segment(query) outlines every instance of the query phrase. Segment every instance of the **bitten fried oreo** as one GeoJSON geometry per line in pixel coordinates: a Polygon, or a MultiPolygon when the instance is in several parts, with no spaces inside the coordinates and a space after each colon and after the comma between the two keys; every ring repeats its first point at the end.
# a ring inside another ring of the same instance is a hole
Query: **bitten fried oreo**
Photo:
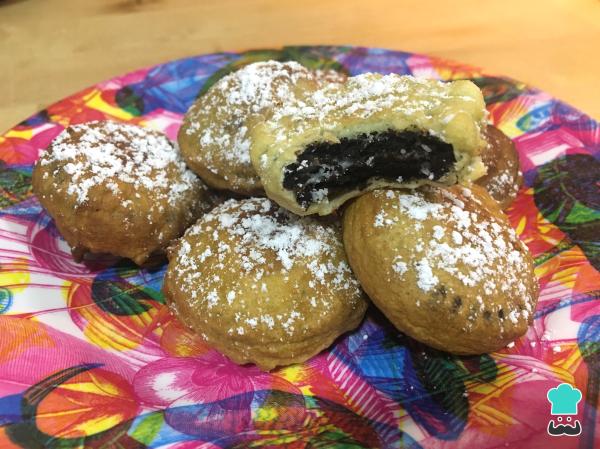
{"type": "Polygon", "coordinates": [[[499,129],[489,124],[486,128],[486,141],[489,143],[483,148],[481,156],[487,171],[486,175],[476,180],[475,183],[485,188],[488,192],[499,204],[502,209],[506,209],[514,200],[523,182],[523,177],[520,170],[519,157],[514,144],[511,139],[507,136],[499,129]]]}
{"type": "Polygon", "coordinates": [[[300,218],[279,207],[267,199],[229,200],[202,217],[182,238],[168,256],[170,260],[164,284],[166,298],[177,316],[189,327],[198,333],[211,345],[239,364],[253,363],[266,370],[279,366],[304,361],[328,346],[341,334],[358,326],[368,305],[347,262],[338,227],[308,218],[300,218]]]}
{"type": "Polygon", "coordinates": [[[532,320],[539,289],[531,257],[494,200],[481,187],[473,186],[471,190],[458,185],[447,188],[426,185],[417,190],[376,190],[358,198],[345,210],[343,220],[343,237],[350,264],[365,291],[393,324],[404,333],[433,347],[456,354],[478,354],[498,350],[525,333],[532,320]]]}
{"type": "Polygon", "coordinates": [[[479,154],[485,143],[482,133],[486,111],[481,91],[470,81],[441,82],[397,75],[364,74],[349,78],[345,83],[322,86],[308,85],[304,88],[313,89],[298,100],[274,106],[267,120],[259,120],[251,129],[251,160],[269,197],[288,209],[300,215],[329,214],[347,200],[367,190],[385,186],[415,187],[425,183],[452,184],[476,179],[486,173],[479,154]]]}
{"type": "Polygon", "coordinates": [[[201,213],[209,208],[206,187],[196,175],[187,169],[177,149],[162,133],[132,125],[106,121],[98,121],[69,126],[51,143],[35,165],[32,182],[34,191],[42,205],[54,219],[58,229],[70,246],[75,257],[79,259],[87,252],[111,254],[132,259],[138,264],[143,264],[151,255],[162,252],[172,240],[181,236],[187,227],[195,221],[201,213]]]}
{"type": "Polygon", "coordinates": [[[222,78],[194,103],[185,116],[178,138],[182,153],[188,165],[212,187],[247,195],[259,195],[264,194],[261,183],[252,166],[249,153],[249,118],[260,114],[271,107],[291,101],[305,82],[338,82],[344,79],[343,75],[333,71],[312,71],[295,62],[266,61],[250,64],[222,78]]]}

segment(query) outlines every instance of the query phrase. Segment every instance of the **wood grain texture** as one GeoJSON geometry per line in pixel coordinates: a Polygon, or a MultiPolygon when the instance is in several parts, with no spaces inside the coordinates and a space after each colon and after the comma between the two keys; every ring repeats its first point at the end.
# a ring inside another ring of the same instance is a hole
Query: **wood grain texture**
{"type": "Polygon", "coordinates": [[[0,131],[7,129],[41,108],[91,84],[142,67],[196,54],[226,50],[273,47],[289,44],[351,44],[385,47],[440,56],[483,67],[489,71],[514,77],[541,88],[570,103],[598,119],[600,114],[600,0],[346,0],[342,1],[324,0],[29,0],[0,0],[0,54],[4,60],[0,72],[0,131]]]}

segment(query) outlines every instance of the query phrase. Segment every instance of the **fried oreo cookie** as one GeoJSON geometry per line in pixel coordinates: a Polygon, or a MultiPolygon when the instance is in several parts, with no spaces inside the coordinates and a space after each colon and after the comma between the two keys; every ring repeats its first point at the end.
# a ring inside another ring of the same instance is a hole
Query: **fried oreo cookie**
{"type": "Polygon", "coordinates": [[[138,264],[144,264],[149,257],[161,252],[205,211],[210,208],[206,187],[196,175],[187,169],[176,147],[162,133],[132,125],[106,121],[97,121],[69,126],[48,147],[34,167],[32,183],[34,192],[42,205],[54,219],[57,228],[69,244],[76,259],[80,259],[87,253],[106,253],[131,259],[138,264]]]}
{"type": "Polygon", "coordinates": [[[253,363],[265,370],[306,360],[330,345],[338,336],[358,326],[366,310],[367,302],[348,264],[343,247],[339,228],[333,224],[326,224],[311,218],[299,218],[264,198],[226,201],[201,218],[180,240],[169,256],[170,260],[164,283],[165,296],[174,312],[186,325],[204,338],[206,342],[240,364],[253,363]]]}
{"type": "Polygon", "coordinates": [[[525,333],[533,318],[539,290],[531,256],[517,236],[497,204],[480,186],[469,188],[456,185],[451,187],[424,186],[416,190],[376,190],[358,198],[345,210],[343,220],[343,239],[350,263],[362,286],[374,303],[400,331],[435,348],[457,354],[478,354],[498,350],[525,333]]]}

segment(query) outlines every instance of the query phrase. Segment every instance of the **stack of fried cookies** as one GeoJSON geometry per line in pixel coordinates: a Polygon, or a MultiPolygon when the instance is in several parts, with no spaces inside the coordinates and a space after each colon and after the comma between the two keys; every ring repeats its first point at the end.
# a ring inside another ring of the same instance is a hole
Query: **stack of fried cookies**
{"type": "Polygon", "coordinates": [[[360,324],[371,300],[400,331],[435,348],[458,354],[475,354],[497,350],[526,332],[536,306],[538,287],[530,255],[509,224],[502,210],[510,206],[521,184],[518,155],[511,140],[488,122],[481,91],[470,81],[443,82],[398,75],[366,74],[350,77],[330,71],[312,71],[294,62],[267,61],[251,64],[220,79],[194,103],[185,116],[175,145],[158,132],[124,124],[95,122],[69,127],[52,143],[36,165],[33,179],[34,191],[79,259],[100,251],[132,259],[139,265],[165,253],[169,260],[163,289],[171,309],[187,326],[237,363],[253,363],[266,370],[308,359],[360,324]]]}

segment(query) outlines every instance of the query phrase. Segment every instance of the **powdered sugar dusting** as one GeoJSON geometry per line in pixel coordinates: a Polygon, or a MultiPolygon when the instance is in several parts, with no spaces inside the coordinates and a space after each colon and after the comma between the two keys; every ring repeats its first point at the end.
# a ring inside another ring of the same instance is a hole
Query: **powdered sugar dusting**
{"type": "Polygon", "coordinates": [[[439,283],[438,277],[434,275],[429,262],[427,258],[423,258],[413,263],[417,276],[417,284],[422,291],[428,292],[439,283]]]}
{"type": "Polygon", "coordinates": [[[213,209],[188,230],[177,249],[175,267],[179,287],[189,294],[196,291],[195,307],[205,307],[208,312],[206,319],[210,319],[214,310],[224,314],[231,306],[240,311],[236,317],[236,327],[231,329],[231,334],[246,335],[256,329],[281,329],[289,335],[305,332],[299,325],[304,319],[299,311],[311,307],[325,313],[334,306],[331,299],[345,291],[344,296],[360,298],[360,288],[345,259],[338,229],[331,225],[324,225],[314,219],[298,217],[281,208],[267,199],[253,198],[241,201],[229,200],[213,209]],[[274,276],[290,282],[290,289],[303,292],[298,303],[290,304],[287,310],[278,306],[280,299],[271,295],[271,283],[274,276]],[[257,303],[252,307],[244,307],[249,292],[257,303]],[[291,279],[303,279],[306,284],[292,284],[291,279]],[[214,272],[220,272],[219,280],[206,274],[214,272]],[[307,273],[299,277],[298,271],[307,273]],[[220,293],[217,298],[212,291],[220,293]],[[238,332],[240,327],[244,334],[238,332]]]}
{"type": "MultiPolygon", "coordinates": [[[[214,173],[226,176],[226,172],[235,172],[236,165],[252,172],[249,151],[250,146],[248,122],[251,117],[261,114],[272,107],[290,102],[295,98],[295,86],[302,81],[311,81],[338,82],[344,78],[333,71],[311,71],[295,61],[284,62],[267,61],[250,64],[222,78],[210,88],[188,112],[186,134],[198,139],[201,149],[202,162],[214,173]]],[[[232,175],[230,181],[234,184],[239,181],[232,175]]]]}
{"type": "Polygon", "coordinates": [[[392,267],[393,270],[401,276],[408,271],[408,266],[406,262],[404,262],[400,256],[397,256],[394,260],[392,267]]]}
{"type": "MultiPolygon", "coordinates": [[[[414,119],[418,121],[415,125],[422,129],[427,129],[432,116],[440,116],[441,130],[430,132],[445,140],[445,129],[459,111],[452,109],[452,103],[456,97],[450,83],[393,74],[382,76],[370,73],[350,77],[344,84],[326,84],[315,90],[310,96],[300,97],[278,105],[267,122],[269,128],[280,131],[275,135],[280,142],[286,140],[289,132],[300,133],[305,131],[306,126],[313,126],[316,121],[324,131],[338,127],[341,117],[359,117],[366,120],[383,111],[390,111],[408,121],[414,119]],[[293,129],[282,125],[289,122],[293,122],[293,129]]],[[[486,114],[483,104],[477,120],[483,120],[486,114]]],[[[472,102],[476,99],[465,96],[459,96],[462,102],[472,102]]]]}
{"type": "Polygon", "coordinates": [[[486,133],[488,142],[482,153],[482,159],[488,170],[487,175],[477,180],[477,184],[483,186],[490,194],[495,199],[506,206],[516,196],[521,183],[522,174],[519,170],[519,160],[515,149],[509,138],[501,133],[503,132],[489,125],[486,133]]]}
{"type": "Polygon", "coordinates": [[[56,177],[61,170],[71,178],[65,193],[75,199],[76,204],[81,205],[89,199],[90,190],[98,186],[104,186],[127,202],[131,200],[124,197],[120,185],[127,184],[133,188],[135,197],[139,198],[140,192],[152,192],[156,197],[164,196],[172,206],[181,196],[199,182],[198,178],[186,167],[177,148],[161,133],[132,125],[107,121],[96,121],[72,126],[64,131],[53,141],[48,150],[41,155],[40,162],[42,166],[53,164],[57,167],[53,173],[56,177]]]}
{"type": "Polygon", "coordinates": [[[442,280],[450,276],[456,278],[459,282],[484,294],[486,301],[479,297],[480,309],[472,313],[473,317],[487,309],[496,310],[501,321],[507,320],[516,325],[523,320],[527,320],[533,311],[534,298],[522,279],[523,273],[529,272],[529,267],[524,255],[526,249],[513,230],[490,214],[476,213],[477,208],[472,206],[481,203],[469,189],[462,197],[470,201],[470,208],[450,189],[431,188],[427,190],[407,191],[386,190],[374,192],[386,205],[376,212],[374,227],[390,226],[415,227],[414,236],[427,236],[424,226],[428,226],[430,236],[413,240],[405,246],[402,255],[406,263],[399,266],[399,255],[393,260],[391,269],[405,278],[407,272],[413,272],[418,288],[427,293],[449,288],[442,280]],[[501,309],[494,298],[510,297],[515,300],[510,309],[501,309]],[[438,192],[438,199],[431,201],[425,192],[438,192]],[[381,218],[378,214],[384,214],[386,218],[381,218]]]}

